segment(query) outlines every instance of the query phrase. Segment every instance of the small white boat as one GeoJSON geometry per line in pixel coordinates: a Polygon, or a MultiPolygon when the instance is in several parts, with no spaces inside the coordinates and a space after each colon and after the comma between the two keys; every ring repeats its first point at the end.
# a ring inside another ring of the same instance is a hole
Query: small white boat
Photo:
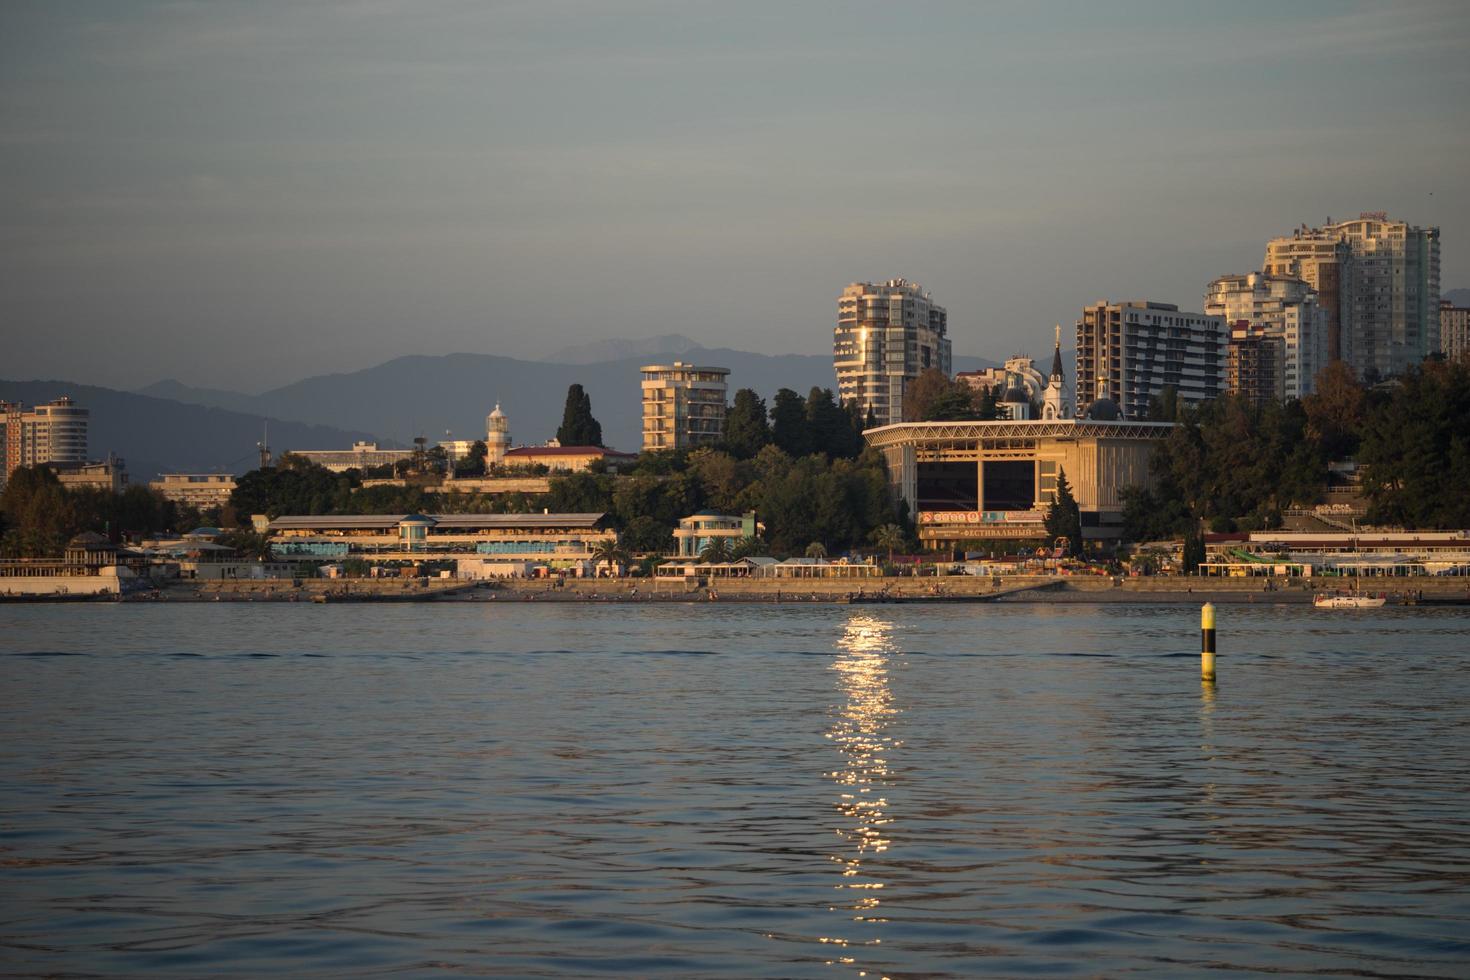
{"type": "Polygon", "coordinates": [[[1386,597],[1378,597],[1362,595],[1338,595],[1322,594],[1314,597],[1314,606],[1318,608],[1378,608],[1384,606],[1387,601],[1386,597]]]}

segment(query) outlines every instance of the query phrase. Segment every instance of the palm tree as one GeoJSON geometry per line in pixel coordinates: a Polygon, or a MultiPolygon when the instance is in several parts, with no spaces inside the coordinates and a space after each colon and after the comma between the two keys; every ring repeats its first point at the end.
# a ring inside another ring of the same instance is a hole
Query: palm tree
{"type": "Polygon", "coordinates": [[[824,544],[819,541],[814,541],[809,544],[805,550],[805,557],[813,559],[820,560],[827,557],[827,550],[824,544]]]}
{"type": "Polygon", "coordinates": [[[748,535],[740,539],[731,550],[731,559],[737,559],[768,555],[767,545],[760,537],[748,535]]]}
{"type": "Polygon", "coordinates": [[[617,565],[627,564],[630,557],[627,551],[615,540],[606,540],[599,543],[592,551],[592,558],[595,564],[601,564],[605,562],[609,567],[610,574],[617,565]]]}
{"type": "Polygon", "coordinates": [[[895,524],[890,523],[876,528],[871,535],[874,544],[881,549],[886,549],[888,554],[888,563],[892,565],[894,552],[905,544],[905,535],[902,528],[895,524]]]}
{"type": "Polygon", "coordinates": [[[699,558],[702,563],[721,563],[731,561],[732,554],[728,539],[724,537],[713,537],[700,552],[699,558]]]}

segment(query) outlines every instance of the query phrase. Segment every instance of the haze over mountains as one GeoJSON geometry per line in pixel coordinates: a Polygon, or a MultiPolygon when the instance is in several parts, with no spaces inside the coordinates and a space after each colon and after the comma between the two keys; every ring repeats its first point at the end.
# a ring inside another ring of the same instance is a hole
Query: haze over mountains
{"type": "Polygon", "coordinates": [[[271,445],[319,445],[348,448],[353,440],[373,438],[368,432],[263,418],[262,416],[66,381],[0,381],[0,398],[32,405],[67,395],[90,410],[89,445],[92,457],[103,458],[110,452],[126,460],[130,481],[144,484],[161,472],[244,472],[257,466],[256,446],[268,427],[271,445]]]}
{"type": "MultiPolygon", "coordinates": [[[[652,360],[679,358],[690,362],[730,368],[729,388],[752,387],[768,400],[782,386],[805,394],[814,386],[835,386],[831,355],[765,355],[727,349],[703,348],[677,334],[637,341],[606,341],[565,350],[553,362],[464,353],[439,356],[405,356],[362,371],[312,377],[256,395],[192,387],[171,379],[141,389],[139,394],[340,428],[372,431],[382,442],[406,445],[419,433],[436,442],[450,432],[455,439],[483,436],[485,415],[498,403],[510,418],[512,439],[518,444],[536,444],[551,438],[560,422],[568,386],[578,382],[587,390],[608,446],[636,452],[641,444],[640,368],[652,360]],[[621,355],[609,360],[588,360],[604,354],[621,355]]],[[[996,362],[970,357],[956,357],[956,370],[973,370],[996,362]]],[[[276,449],[339,448],[333,446],[288,444],[275,438],[276,449]]]]}

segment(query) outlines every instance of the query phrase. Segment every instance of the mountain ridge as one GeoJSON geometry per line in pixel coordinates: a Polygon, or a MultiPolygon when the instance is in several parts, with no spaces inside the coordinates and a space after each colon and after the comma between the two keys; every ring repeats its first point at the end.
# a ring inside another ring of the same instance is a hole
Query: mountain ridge
{"type": "MultiPolygon", "coordinates": [[[[484,417],[497,402],[510,419],[512,436],[517,444],[534,444],[552,438],[561,416],[568,385],[581,383],[592,399],[593,413],[602,423],[607,444],[631,452],[641,448],[640,368],[648,363],[648,353],[585,364],[555,363],[464,352],[441,355],[405,355],[359,371],[317,375],[255,395],[192,387],[176,381],[158,382],[147,390],[170,393],[177,400],[344,429],[368,429],[384,440],[407,444],[419,433],[436,442],[447,431],[455,438],[477,438],[484,433],[484,417]]],[[[751,387],[768,400],[784,386],[804,394],[813,387],[835,387],[831,355],[766,355],[724,348],[692,347],[679,355],[692,362],[730,368],[730,391],[751,387]]],[[[957,357],[955,370],[972,370],[997,363],[979,358],[957,357]]],[[[279,448],[319,449],[333,446],[283,446],[279,448]]]]}

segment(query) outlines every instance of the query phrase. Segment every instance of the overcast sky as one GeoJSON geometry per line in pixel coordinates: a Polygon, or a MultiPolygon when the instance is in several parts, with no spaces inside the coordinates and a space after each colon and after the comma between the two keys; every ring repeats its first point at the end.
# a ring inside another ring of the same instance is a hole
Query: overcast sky
{"type": "Polygon", "coordinates": [[[359,369],[402,354],[467,351],[535,357],[586,340],[680,332],[706,344],[773,353],[829,351],[837,292],[852,279],[914,278],[948,308],[955,352],[1001,358],[1021,348],[1044,355],[1057,320],[1069,327],[1086,301],[1147,296],[1196,311],[1211,277],[1258,268],[1268,236],[1369,208],[1442,229],[1443,288],[1470,286],[1470,3],[831,3],[374,0],[1,2],[0,13],[0,377],[50,377],[128,387],[172,376],[193,384],[260,390],[316,373],[359,369]]]}

